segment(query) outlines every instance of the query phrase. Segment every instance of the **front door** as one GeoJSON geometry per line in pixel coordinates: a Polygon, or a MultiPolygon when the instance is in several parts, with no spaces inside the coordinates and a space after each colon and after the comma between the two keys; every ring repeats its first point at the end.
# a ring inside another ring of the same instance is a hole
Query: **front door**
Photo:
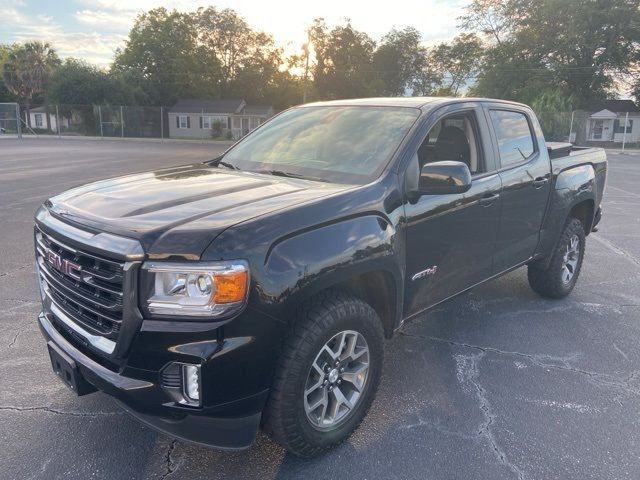
{"type": "Polygon", "coordinates": [[[249,118],[242,118],[241,120],[242,132],[242,136],[244,136],[248,134],[250,130],[249,122],[249,118]]]}
{"type": "Polygon", "coordinates": [[[593,129],[592,139],[595,140],[602,140],[604,123],[603,120],[594,120],[593,129]]]}
{"type": "Polygon", "coordinates": [[[405,204],[406,224],[406,266],[404,316],[408,317],[425,309],[490,277],[492,273],[492,260],[499,226],[501,181],[497,172],[488,167],[487,157],[490,153],[480,135],[489,136],[484,118],[473,109],[455,113],[449,113],[436,123],[423,142],[414,159],[421,166],[426,162],[450,160],[467,162],[473,176],[472,188],[464,194],[438,195],[424,195],[405,204]],[[455,150],[448,153],[449,146],[455,150]],[[448,142],[442,139],[448,135],[448,142]]]}

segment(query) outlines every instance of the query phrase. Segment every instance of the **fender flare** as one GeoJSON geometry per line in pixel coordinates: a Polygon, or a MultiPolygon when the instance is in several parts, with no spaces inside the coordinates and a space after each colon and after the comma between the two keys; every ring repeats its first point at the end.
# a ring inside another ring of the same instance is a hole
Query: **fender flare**
{"type": "Polygon", "coordinates": [[[265,259],[262,288],[263,294],[267,294],[289,314],[295,311],[300,304],[321,291],[362,275],[380,272],[392,279],[395,288],[393,293],[388,292],[394,298],[393,329],[399,321],[403,298],[402,285],[403,273],[397,232],[394,226],[385,218],[375,213],[343,219],[315,227],[311,229],[294,232],[278,240],[271,246],[265,259]]]}

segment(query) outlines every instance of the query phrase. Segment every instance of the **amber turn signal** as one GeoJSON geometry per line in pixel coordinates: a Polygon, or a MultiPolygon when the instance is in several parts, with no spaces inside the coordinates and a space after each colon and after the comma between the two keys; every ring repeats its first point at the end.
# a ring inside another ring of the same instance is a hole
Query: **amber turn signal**
{"type": "Polygon", "coordinates": [[[214,276],[215,287],[215,293],[212,300],[214,304],[219,304],[232,303],[244,301],[247,293],[248,275],[247,271],[238,271],[240,272],[235,272],[214,276]]]}

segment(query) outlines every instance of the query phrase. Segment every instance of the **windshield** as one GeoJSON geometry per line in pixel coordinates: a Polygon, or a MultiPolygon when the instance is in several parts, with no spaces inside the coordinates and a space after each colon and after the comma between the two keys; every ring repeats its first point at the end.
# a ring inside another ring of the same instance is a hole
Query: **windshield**
{"type": "Polygon", "coordinates": [[[227,167],[286,176],[300,177],[339,183],[365,183],[376,178],[385,167],[391,156],[419,115],[419,110],[413,108],[395,107],[343,106],[327,106],[295,108],[284,112],[247,137],[226,153],[219,163],[227,167]]]}

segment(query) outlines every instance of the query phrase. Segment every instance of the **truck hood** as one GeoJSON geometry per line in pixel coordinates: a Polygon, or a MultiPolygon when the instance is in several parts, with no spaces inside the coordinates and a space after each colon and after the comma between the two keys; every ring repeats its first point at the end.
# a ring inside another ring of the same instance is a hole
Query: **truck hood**
{"type": "Polygon", "coordinates": [[[125,176],[93,183],[67,191],[47,201],[46,206],[52,214],[65,221],[92,229],[137,239],[150,258],[182,257],[197,260],[208,245],[225,229],[250,219],[276,210],[311,201],[348,189],[349,186],[217,168],[204,164],[195,164],[151,172],[125,176]]]}

